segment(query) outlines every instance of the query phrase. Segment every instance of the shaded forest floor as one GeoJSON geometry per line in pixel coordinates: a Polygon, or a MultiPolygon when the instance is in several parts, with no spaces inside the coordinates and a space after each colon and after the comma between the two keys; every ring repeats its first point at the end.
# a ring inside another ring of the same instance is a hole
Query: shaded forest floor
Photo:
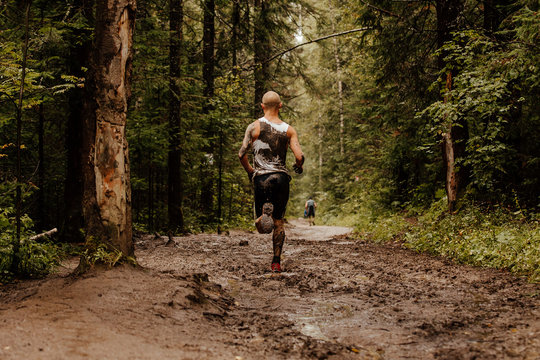
{"type": "Polygon", "coordinates": [[[80,278],[68,276],[78,259],[72,259],[56,274],[44,280],[33,280],[0,288],[0,359],[65,359],[87,358],[104,359],[372,359],[536,359],[540,358],[540,285],[532,284],[503,272],[456,265],[442,259],[416,254],[395,244],[381,245],[349,239],[347,228],[316,226],[311,228],[300,219],[289,224],[283,259],[284,273],[270,274],[271,236],[234,231],[229,235],[197,235],[175,238],[175,244],[166,245],[166,239],[149,236],[137,239],[136,256],[143,269],[120,267],[107,271],[97,268],[80,278]]]}

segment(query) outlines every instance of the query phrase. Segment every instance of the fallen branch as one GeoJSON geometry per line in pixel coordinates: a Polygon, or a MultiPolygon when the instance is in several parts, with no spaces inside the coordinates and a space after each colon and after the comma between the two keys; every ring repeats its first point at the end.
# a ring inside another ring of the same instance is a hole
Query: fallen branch
{"type": "Polygon", "coordinates": [[[43,233],[39,234],[29,237],[29,240],[33,241],[43,237],[49,237],[54,234],[58,231],[57,228],[54,228],[50,230],[43,233]]]}

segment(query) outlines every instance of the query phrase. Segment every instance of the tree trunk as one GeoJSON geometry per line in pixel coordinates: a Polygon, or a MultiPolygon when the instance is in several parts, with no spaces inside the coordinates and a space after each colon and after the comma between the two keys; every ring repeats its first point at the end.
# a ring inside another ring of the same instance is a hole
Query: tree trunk
{"type": "MultiPolygon", "coordinates": [[[[339,120],[339,124],[340,128],[339,132],[340,146],[340,155],[343,156],[344,154],[344,118],[343,95],[343,87],[341,71],[341,65],[339,55],[339,51],[338,46],[337,37],[333,37],[334,51],[334,56],[336,64],[336,74],[338,89],[339,120]]],[[[335,26],[333,22],[332,27],[332,32],[335,33],[335,26]]]]}
{"type": "Polygon", "coordinates": [[[218,227],[218,234],[222,233],[221,232],[222,218],[222,187],[223,153],[223,132],[220,128],[219,140],[219,144],[218,167],[218,207],[217,211],[218,227]]]}
{"type": "Polygon", "coordinates": [[[86,235],[106,244],[110,247],[121,251],[124,255],[133,256],[130,177],[127,139],[125,134],[126,116],[130,89],[132,47],[132,39],[135,20],[135,0],[96,0],[96,15],[95,36],[86,87],[83,140],[83,160],[84,186],[83,207],[86,235]]]}
{"type": "Polygon", "coordinates": [[[45,217],[45,192],[44,186],[45,182],[44,143],[44,124],[45,120],[44,113],[44,108],[43,104],[39,104],[38,109],[38,114],[39,118],[38,123],[38,190],[39,188],[38,197],[38,230],[40,231],[47,227],[47,223],[45,217]]]}
{"type": "Polygon", "coordinates": [[[17,129],[16,138],[16,197],[15,201],[16,215],[16,235],[13,244],[13,256],[11,266],[12,272],[17,272],[19,263],[20,234],[21,228],[22,204],[22,195],[21,182],[22,178],[21,167],[22,116],[24,89],[28,49],[29,35],[29,25],[30,11],[32,0],[27,0],[25,14],[25,34],[23,46],[23,54],[21,70],[21,78],[18,101],[16,119],[16,125],[17,129]]]}
{"type": "MultiPolygon", "coordinates": [[[[66,136],[67,167],[64,188],[64,211],[63,222],[60,232],[60,239],[65,242],[80,242],[84,240],[80,230],[84,227],[82,204],[83,194],[83,171],[81,153],[83,122],[83,89],[76,87],[70,91],[68,102],[69,106],[69,113],[67,121],[66,136]]],[[[75,44],[70,48],[69,65],[69,73],[78,77],[85,77],[84,68],[88,68],[88,60],[92,44],[90,35],[86,29],[81,29],[75,36],[84,36],[87,40],[80,44],[75,44]]],[[[73,5],[75,12],[80,11],[90,24],[94,24],[93,7],[94,0],[76,0],[73,5]]]]}
{"type": "Polygon", "coordinates": [[[215,0],[204,0],[203,4],[204,8],[203,33],[203,77],[205,85],[203,93],[206,100],[205,112],[209,111],[209,101],[214,95],[214,73],[215,53],[214,55],[215,48],[214,44],[215,40],[215,0]]]}
{"type": "Polygon", "coordinates": [[[270,46],[268,23],[267,4],[265,0],[255,0],[254,5],[256,16],[254,27],[253,41],[254,45],[254,65],[255,63],[254,74],[255,81],[254,98],[253,117],[256,118],[262,114],[262,110],[260,105],[262,97],[267,89],[269,78],[269,63],[265,61],[267,57],[270,46]]]}
{"type": "Polygon", "coordinates": [[[319,162],[318,181],[318,187],[319,191],[323,191],[322,175],[323,159],[323,132],[322,119],[322,115],[323,114],[319,113],[318,120],[318,153],[319,157],[318,162],[319,162]]]}
{"type": "Polygon", "coordinates": [[[236,75],[238,74],[238,69],[236,68],[238,63],[237,59],[239,47],[239,37],[240,15],[240,0],[235,0],[233,5],[232,20],[232,67],[233,74],[236,75]]]}
{"type": "Polygon", "coordinates": [[[182,29],[183,17],[183,5],[182,0],[169,0],[170,13],[169,22],[170,27],[169,70],[169,143],[168,166],[168,214],[169,230],[174,232],[179,231],[183,231],[184,225],[183,212],[182,207],[184,186],[182,174],[181,121],[180,81],[181,71],[181,49],[183,37],[182,29]]]}
{"type": "MultiPolygon", "coordinates": [[[[203,28],[203,77],[205,86],[203,92],[205,99],[205,103],[203,106],[203,114],[208,114],[212,107],[210,103],[214,95],[214,89],[215,39],[215,0],[204,0],[202,4],[204,13],[203,28]]],[[[201,179],[202,184],[200,201],[203,214],[206,222],[210,222],[213,217],[214,183],[214,174],[215,170],[211,159],[214,153],[215,144],[212,141],[216,133],[216,127],[214,122],[208,121],[204,121],[204,136],[208,139],[212,139],[204,149],[204,151],[208,156],[203,167],[203,175],[201,179]]]]}
{"type": "MultiPolygon", "coordinates": [[[[465,168],[457,168],[456,163],[465,156],[466,143],[468,136],[467,125],[461,118],[454,123],[449,124],[447,131],[442,134],[442,145],[443,165],[445,173],[445,185],[448,201],[448,207],[449,211],[455,211],[457,203],[459,199],[459,195],[466,186],[467,177],[465,168]]],[[[462,6],[461,1],[449,0],[438,0],[436,5],[437,19],[437,35],[438,47],[441,48],[445,42],[451,39],[451,32],[457,29],[457,22],[462,6]]],[[[446,88],[448,93],[452,88],[454,74],[452,70],[448,70],[446,77],[446,88]]],[[[438,64],[441,69],[446,66],[444,59],[446,54],[439,55],[438,64]]],[[[448,95],[445,95],[444,102],[448,101],[448,95]]]]}

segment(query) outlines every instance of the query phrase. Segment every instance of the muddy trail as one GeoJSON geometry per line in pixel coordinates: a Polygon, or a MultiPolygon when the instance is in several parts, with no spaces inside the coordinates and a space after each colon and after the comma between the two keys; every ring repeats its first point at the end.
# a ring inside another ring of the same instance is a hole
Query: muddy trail
{"type": "Polygon", "coordinates": [[[120,267],[111,270],[95,269],[79,278],[68,276],[78,261],[74,258],[49,279],[28,281],[0,288],[0,359],[400,359],[540,359],[540,286],[502,272],[452,264],[446,260],[418,254],[402,248],[397,244],[379,245],[349,238],[347,228],[317,226],[310,227],[300,219],[287,226],[288,237],[284,247],[283,274],[274,274],[269,271],[271,256],[271,236],[236,231],[228,235],[197,235],[174,238],[174,243],[167,243],[166,237],[145,236],[138,239],[136,254],[142,268],[120,267]]]}

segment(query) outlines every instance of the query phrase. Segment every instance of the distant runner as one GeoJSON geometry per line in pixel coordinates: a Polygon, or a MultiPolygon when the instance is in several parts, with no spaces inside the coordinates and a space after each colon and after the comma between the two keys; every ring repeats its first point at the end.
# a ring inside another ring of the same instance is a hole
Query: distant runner
{"type": "Polygon", "coordinates": [[[315,225],[314,221],[315,213],[315,209],[317,206],[316,202],[310,197],[309,198],[305,204],[305,211],[306,211],[309,223],[310,226],[315,225]]]}
{"type": "Polygon", "coordinates": [[[299,143],[296,129],[279,119],[279,110],[283,106],[279,96],[276,92],[270,91],[264,94],[261,105],[265,116],[250,124],[246,130],[244,139],[239,154],[240,161],[247,173],[254,186],[256,220],[255,224],[259,233],[269,233],[273,231],[273,256],[271,270],[277,272],[281,272],[280,259],[285,238],[284,223],[283,219],[288,201],[290,176],[286,167],[286,156],[288,147],[290,147],[297,161],[293,167],[296,173],[301,174],[303,170],[304,156],[299,143]],[[251,149],[253,154],[253,168],[249,163],[247,152],[251,149]]]}

